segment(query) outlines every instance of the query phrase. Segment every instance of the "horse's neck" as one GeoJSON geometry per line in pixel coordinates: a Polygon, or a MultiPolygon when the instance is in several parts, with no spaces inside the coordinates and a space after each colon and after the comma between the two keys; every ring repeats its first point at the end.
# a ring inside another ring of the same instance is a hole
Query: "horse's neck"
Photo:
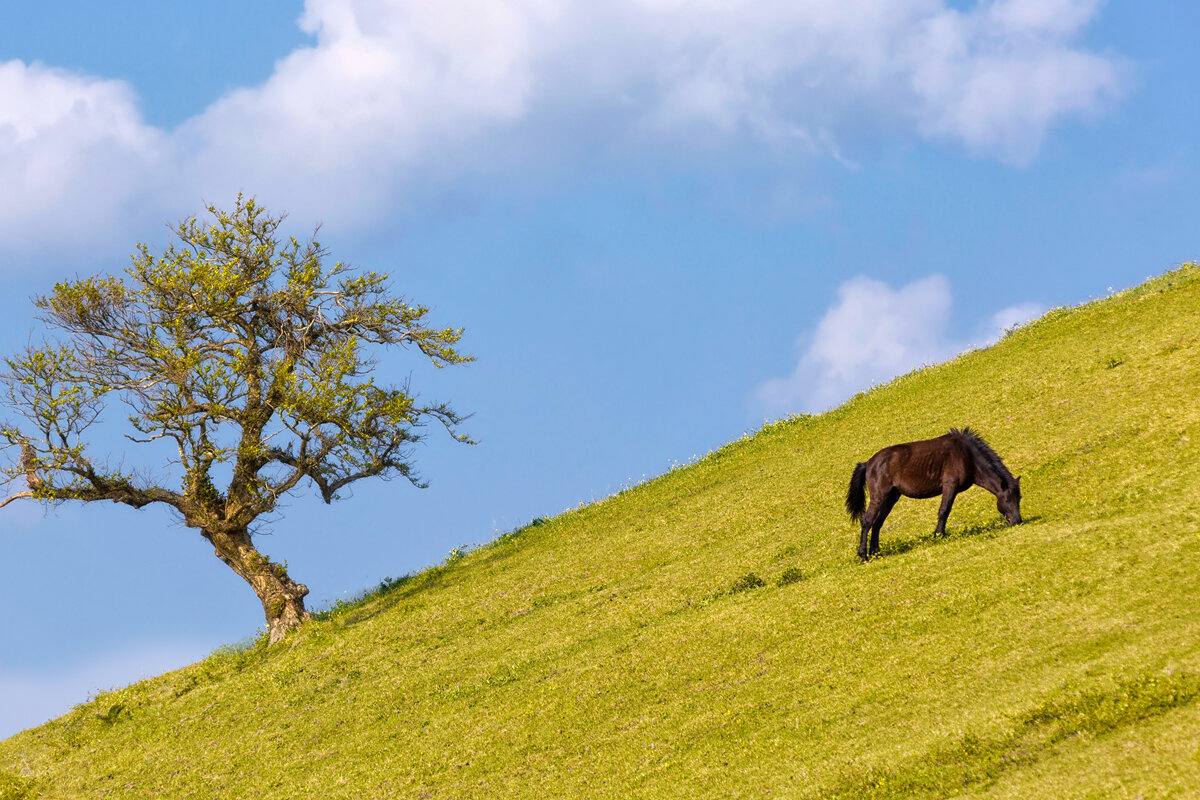
{"type": "Polygon", "coordinates": [[[981,487],[995,495],[999,496],[1001,492],[1002,473],[988,465],[977,463],[976,470],[975,483],[981,487]]]}

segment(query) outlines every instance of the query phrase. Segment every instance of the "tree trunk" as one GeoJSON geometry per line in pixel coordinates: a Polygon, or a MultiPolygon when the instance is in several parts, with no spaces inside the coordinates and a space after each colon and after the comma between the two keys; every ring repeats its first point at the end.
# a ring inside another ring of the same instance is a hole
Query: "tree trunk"
{"type": "Polygon", "coordinates": [[[216,555],[248,583],[261,601],[268,627],[270,645],[282,640],[288,632],[297,628],[309,617],[302,600],[308,593],[307,587],[292,580],[282,565],[273,563],[256,550],[246,529],[229,531],[204,530],[203,534],[214,546],[216,555]]]}

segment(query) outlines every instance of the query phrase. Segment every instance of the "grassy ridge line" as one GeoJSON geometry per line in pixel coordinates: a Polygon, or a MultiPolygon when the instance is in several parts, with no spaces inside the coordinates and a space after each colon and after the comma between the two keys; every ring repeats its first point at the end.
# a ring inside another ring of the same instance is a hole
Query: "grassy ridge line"
{"type": "MultiPolygon", "coordinates": [[[[34,794],[50,797],[131,796],[517,796],[824,796],[856,786],[854,776],[901,776],[885,796],[912,796],[912,772],[969,741],[1004,745],[1026,715],[1160,674],[1200,674],[1194,602],[1200,509],[1190,465],[1197,462],[1200,291],[1193,266],[1131,292],[1074,310],[1058,310],[993,347],[899,379],[828,414],[779,424],[633,490],[526,530],[329,616],[284,649],[226,653],[179,672],[108,694],[55,722],[0,743],[0,768],[34,794]],[[1000,528],[992,498],[976,489],[957,502],[949,537],[931,539],[935,507],[901,502],[884,530],[885,557],[860,567],[853,556],[854,534],[839,507],[851,465],[891,441],[935,434],[965,422],[978,426],[1015,471],[1026,475],[1025,527],[1000,528]],[[766,587],[728,593],[749,571],[763,577],[766,587]],[[804,580],[780,587],[779,577],[798,568],[804,580]]],[[[971,793],[1021,785],[1027,796],[1084,796],[1114,789],[1095,740],[1154,729],[1154,747],[1189,753],[1188,706],[1087,738],[1036,729],[1037,757],[1004,771],[996,784],[967,781],[971,793]],[[1039,769],[1050,758],[1077,764],[1070,781],[1039,769]]],[[[1150,796],[1200,778],[1196,759],[1168,769],[1122,774],[1150,796]]],[[[989,744],[971,769],[990,764],[989,744]]]]}
{"type": "Polygon", "coordinates": [[[951,797],[977,785],[992,786],[1006,772],[1036,763],[1048,750],[1074,736],[1097,737],[1137,725],[1162,714],[1191,705],[1200,697],[1200,677],[1188,674],[1150,675],[1125,680],[1110,689],[1082,691],[1050,699],[1039,708],[1018,716],[1012,729],[984,740],[970,734],[951,744],[893,769],[869,769],[863,774],[849,775],[826,795],[831,800],[868,800],[897,797],[951,797]]]}

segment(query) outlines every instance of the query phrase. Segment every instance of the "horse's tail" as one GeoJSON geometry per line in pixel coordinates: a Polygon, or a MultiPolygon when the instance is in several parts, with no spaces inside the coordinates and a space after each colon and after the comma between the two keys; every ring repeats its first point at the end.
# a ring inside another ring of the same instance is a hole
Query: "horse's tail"
{"type": "Polygon", "coordinates": [[[850,481],[845,503],[846,509],[852,521],[856,522],[860,521],[866,506],[865,490],[866,478],[866,463],[858,463],[855,468],[850,481]]]}

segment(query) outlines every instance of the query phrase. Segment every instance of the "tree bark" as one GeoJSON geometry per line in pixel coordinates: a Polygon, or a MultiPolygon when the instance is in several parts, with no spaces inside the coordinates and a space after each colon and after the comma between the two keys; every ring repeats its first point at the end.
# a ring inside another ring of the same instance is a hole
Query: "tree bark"
{"type": "Polygon", "coordinates": [[[217,531],[204,529],[203,536],[214,545],[216,555],[248,583],[261,601],[268,626],[270,644],[275,644],[283,640],[287,633],[299,627],[309,616],[302,599],[309,593],[307,587],[292,580],[283,565],[273,563],[256,549],[247,530],[217,531]]]}

